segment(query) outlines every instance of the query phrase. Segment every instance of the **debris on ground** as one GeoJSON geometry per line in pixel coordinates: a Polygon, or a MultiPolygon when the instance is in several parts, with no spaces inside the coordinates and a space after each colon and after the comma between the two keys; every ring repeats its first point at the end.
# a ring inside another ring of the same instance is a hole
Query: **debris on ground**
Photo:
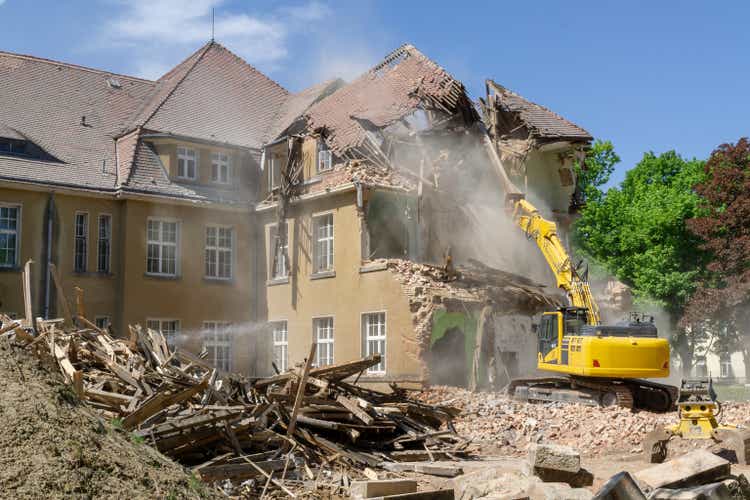
{"type": "MultiPolygon", "coordinates": [[[[170,348],[160,332],[133,326],[129,340],[114,338],[84,318],[78,316],[79,328],[64,327],[65,320],[36,320],[36,332],[19,324],[2,335],[18,351],[27,351],[48,366],[57,366],[67,386],[61,386],[76,404],[83,402],[107,421],[112,421],[138,443],[146,443],[184,466],[205,482],[220,485],[226,494],[254,495],[274,490],[293,497],[296,491],[324,491],[323,496],[346,492],[352,480],[379,476],[372,469],[383,469],[386,463],[467,457],[468,443],[457,435],[449,423],[459,412],[447,406],[435,407],[409,398],[404,390],[394,386],[389,393],[368,389],[344,380],[357,376],[382,361],[378,355],[335,365],[312,367],[313,350],[303,366],[251,383],[236,376],[222,376],[199,356],[170,348]]],[[[1,317],[3,326],[16,325],[9,317],[1,317]]],[[[82,443],[86,454],[91,445],[82,443]]]]}
{"type": "Polygon", "coordinates": [[[95,413],[81,401],[64,381],[56,366],[43,363],[6,339],[0,339],[0,444],[3,451],[0,470],[0,490],[6,498],[122,498],[124,494],[131,498],[223,498],[220,494],[201,482],[193,475],[143,442],[139,437],[123,428],[119,420],[95,413]]]}
{"type": "MultiPolygon", "coordinates": [[[[478,451],[495,455],[524,456],[532,443],[548,442],[575,447],[583,456],[598,456],[614,453],[634,454],[641,453],[643,440],[651,430],[675,423],[676,413],[658,414],[644,411],[636,412],[620,407],[597,407],[557,402],[533,403],[515,400],[503,392],[473,392],[460,388],[441,386],[435,386],[419,395],[420,400],[428,404],[439,406],[443,404],[460,409],[462,413],[452,422],[459,435],[471,441],[478,451]]],[[[750,421],[750,402],[724,402],[722,420],[742,424],[750,421]]],[[[702,447],[707,443],[694,441],[684,446],[702,447]]]]}

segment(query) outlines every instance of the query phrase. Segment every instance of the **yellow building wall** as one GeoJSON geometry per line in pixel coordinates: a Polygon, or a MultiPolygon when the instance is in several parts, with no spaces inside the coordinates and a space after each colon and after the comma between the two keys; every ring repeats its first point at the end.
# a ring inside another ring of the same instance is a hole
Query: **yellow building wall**
{"type": "MultiPolygon", "coordinates": [[[[415,356],[416,348],[408,339],[413,339],[412,317],[407,299],[394,275],[389,271],[361,272],[361,223],[357,212],[354,191],[339,195],[330,196],[293,205],[287,223],[290,235],[289,252],[292,268],[290,279],[286,282],[268,282],[266,287],[267,317],[269,321],[287,321],[290,367],[307,357],[313,338],[313,321],[315,317],[332,316],[334,320],[334,362],[339,363],[357,359],[363,355],[362,348],[361,315],[368,312],[386,312],[386,376],[362,376],[361,381],[412,381],[420,378],[419,364],[415,356]],[[334,224],[334,262],[335,276],[317,278],[313,277],[312,217],[323,213],[332,213],[334,224]]],[[[273,210],[261,213],[259,219],[264,229],[265,251],[264,271],[268,273],[272,260],[270,231],[275,222],[273,210]]]]}
{"type": "MultiPolygon", "coordinates": [[[[52,261],[56,264],[64,292],[72,309],[74,305],[74,287],[81,287],[85,292],[86,314],[92,322],[96,316],[108,316],[114,322],[116,313],[119,248],[117,228],[121,223],[119,202],[112,199],[54,193],[55,216],[53,220],[52,247],[52,261]],[[76,212],[86,212],[89,218],[88,229],[87,273],[74,273],[74,225],[76,212]],[[111,264],[111,274],[97,273],[98,216],[105,213],[112,217],[111,264]]],[[[21,281],[21,268],[28,259],[34,260],[31,267],[33,316],[43,316],[44,302],[44,263],[46,259],[45,244],[47,231],[46,214],[50,193],[42,191],[29,191],[0,187],[0,203],[17,204],[21,206],[21,228],[18,267],[14,269],[3,269],[0,273],[0,310],[22,316],[24,311],[21,281]]],[[[51,316],[62,316],[62,310],[57,301],[56,289],[51,285],[51,316]]]]}
{"type": "MultiPolygon", "coordinates": [[[[250,330],[254,311],[253,288],[251,278],[251,268],[254,244],[251,240],[250,216],[247,211],[228,211],[179,205],[158,204],[127,199],[124,208],[125,225],[123,237],[123,279],[121,296],[127,298],[122,303],[122,325],[137,324],[145,325],[147,319],[176,319],[180,321],[180,341],[192,350],[199,350],[202,343],[202,331],[204,321],[230,322],[235,325],[244,325],[248,329],[239,328],[243,332],[250,330]],[[178,275],[174,278],[148,275],[147,270],[147,222],[150,217],[163,218],[179,221],[178,275]],[[208,225],[230,226],[234,228],[233,276],[231,280],[210,279],[205,276],[205,232],[208,225]]],[[[234,360],[233,367],[239,371],[245,371],[252,345],[251,339],[242,339],[243,333],[238,333],[233,343],[234,360]]]]}

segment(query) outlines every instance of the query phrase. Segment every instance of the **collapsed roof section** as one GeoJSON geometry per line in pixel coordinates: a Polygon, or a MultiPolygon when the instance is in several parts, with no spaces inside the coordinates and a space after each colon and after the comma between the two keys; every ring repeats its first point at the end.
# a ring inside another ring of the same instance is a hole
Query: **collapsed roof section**
{"type": "Polygon", "coordinates": [[[355,80],[309,108],[304,114],[309,130],[321,132],[331,150],[337,155],[344,158],[366,158],[388,167],[388,159],[381,148],[384,142],[383,129],[400,122],[409,128],[420,126],[409,118],[420,110],[426,112],[427,125],[431,125],[436,117],[460,115],[467,125],[479,119],[462,83],[411,45],[406,44],[393,52],[381,62],[355,80]]]}
{"type": "Polygon", "coordinates": [[[588,143],[593,137],[584,129],[545,107],[530,101],[491,80],[486,80],[487,98],[480,101],[485,121],[492,135],[502,139],[513,137],[532,138],[541,143],[563,141],[588,143]]]}

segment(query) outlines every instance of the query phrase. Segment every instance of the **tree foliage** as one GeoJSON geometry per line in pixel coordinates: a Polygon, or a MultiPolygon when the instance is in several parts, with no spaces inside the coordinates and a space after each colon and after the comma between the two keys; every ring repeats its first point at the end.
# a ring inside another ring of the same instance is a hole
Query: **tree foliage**
{"type": "Polygon", "coordinates": [[[639,163],[627,173],[619,188],[612,188],[599,199],[589,200],[574,226],[573,239],[579,251],[597,261],[619,279],[632,287],[637,298],[655,300],[670,313],[680,315],[695,287],[694,283],[700,272],[705,254],[695,250],[699,240],[686,226],[686,220],[698,215],[698,198],[693,189],[694,185],[703,179],[703,163],[696,160],[686,160],[671,151],[658,156],[648,152],[639,163]]]}
{"type": "Polygon", "coordinates": [[[746,364],[746,375],[750,375],[750,330],[747,326],[750,319],[750,143],[745,137],[734,144],[723,144],[714,151],[705,166],[705,179],[695,188],[703,202],[704,213],[687,222],[690,230],[703,241],[700,248],[711,256],[707,266],[708,274],[686,308],[682,324],[705,322],[726,326],[717,330],[716,348],[726,353],[742,351],[746,364]]]}
{"type": "Polygon", "coordinates": [[[583,165],[577,162],[574,164],[574,168],[577,182],[576,187],[576,193],[578,204],[582,205],[588,202],[597,202],[601,201],[603,194],[601,187],[608,182],[616,164],[620,162],[620,158],[614,150],[614,146],[610,141],[596,140],[586,154],[583,165]]]}

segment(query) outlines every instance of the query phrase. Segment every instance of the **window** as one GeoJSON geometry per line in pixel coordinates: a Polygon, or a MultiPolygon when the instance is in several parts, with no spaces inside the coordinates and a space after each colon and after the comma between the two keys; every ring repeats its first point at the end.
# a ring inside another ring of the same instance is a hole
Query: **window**
{"type": "Polygon", "coordinates": [[[27,142],[23,140],[8,138],[0,137],[0,154],[18,155],[22,155],[26,154],[26,150],[27,142]]]}
{"type": "Polygon", "coordinates": [[[333,271],[334,260],[334,251],[333,214],[326,214],[313,218],[314,242],[314,272],[317,273],[333,271]]]}
{"type": "Polygon", "coordinates": [[[108,316],[96,316],[95,319],[95,323],[96,327],[103,330],[107,330],[109,327],[111,323],[110,317],[108,316]]]}
{"type": "Polygon", "coordinates": [[[694,367],[695,375],[697,377],[705,377],[708,375],[707,364],[705,356],[697,357],[694,367]]]}
{"type": "Polygon", "coordinates": [[[362,333],[364,342],[364,355],[369,356],[373,354],[381,354],[381,360],[378,364],[368,368],[367,372],[373,374],[384,374],[386,370],[386,316],[385,312],[377,312],[373,313],[367,313],[362,315],[362,333]]]}
{"type": "Polygon", "coordinates": [[[333,169],[332,168],[332,154],[324,142],[322,140],[318,142],[318,156],[317,169],[318,173],[333,169]]]}
{"type": "Polygon", "coordinates": [[[280,159],[279,155],[271,153],[268,159],[268,181],[269,191],[270,191],[278,187],[280,183],[280,159]]]}
{"type": "Polygon", "coordinates": [[[232,274],[233,228],[229,227],[213,226],[206,227],[205,254],[205,271],[206,277],[220,279],[232,279],[232,274]]]}
{"type": "Polygon", "coordinates": [[[75,213],[75,231],[74,254],[74,268],[75,272],[86,272],[87,268],[87,251],[88,229],[88,213],[80,212],[75,213]]]}
{"type": "Polygon", "coordinates": [[[278,225],[270,226],[269,233],[270,253],[271,277],[273,280],[286,278],[288,275],[288,265],[287,261],[288,251],[288,237],[284,238],[283,245],[278,239],[278,225]]]}
{"type": "Polygon", "coordinates": [[[97,271],[101,273],[110,273],[111,238],[112,224],[112,219],[110,215],[103,214],[99,216],[99,220],[97,264],[97,271]]]}
{"type": "Polygon", "coordinates": [[[208,353],[207,360],[213,364],[218,369],[224,371],[230,371],[231,367],[231,348],[230,323],[224,322],[207,321],[203,323],[204,333],[204,348],[208,353]]]}
{"type": "Polygon", "coordinates": [[[160,332],[164,337],[171,351],[173,351],[177,346],[177,335],[180,330],[180,324],[179,320],[173,319],[147,319],[147,328],[153,330],[160,332]]]}
{"type": "Polygon", "coordinates": [[[288,338],[287,321],[278,321],[272,323],[273,347],[273,360],[278,370],[283,373],[288,370],[288,338]]]}
{"type": "Polygon", "coordinates": [[[212,159],[211,180],[218,183],[227,184],[231,182],[231,167],[229,154],[214,152],[212,155],[212,159]]]}
{"type": "Polygon", "coordinates": [[[18,256],[20,222],[20,206],[0,205],[0,267],[13,267],[17,266],[18,256]]]}
{"type": "Polygon", "coordinates": [[[733,378],[734,376],[732,367],[731,356],[729,353],[721,353],[720,356],[720,378],[733,378]]]}
{"type": "Polygon", "coordinates": [[[313,328],[314,340],[317,344],[315,356],[315,366],[322,366],[334,364],[334,340],[333,317],[326,317],[324,318],[317,318],[313,320],[313,328]]]}
{"type": "Polygon", "coordinates": [[[176,276],[178,257],[177,251],[178,247],[178,223],[174,221],[161,220],[157,219],[149,219],[147,223],[147,273],[157,275],[176,276]]]}
{"type": "Polygon", "coordinates": [[[192,149],[181,147],[177,147],[177,177],[182,179],[195,180],[197,177],[197,152],[192,149]]]}

